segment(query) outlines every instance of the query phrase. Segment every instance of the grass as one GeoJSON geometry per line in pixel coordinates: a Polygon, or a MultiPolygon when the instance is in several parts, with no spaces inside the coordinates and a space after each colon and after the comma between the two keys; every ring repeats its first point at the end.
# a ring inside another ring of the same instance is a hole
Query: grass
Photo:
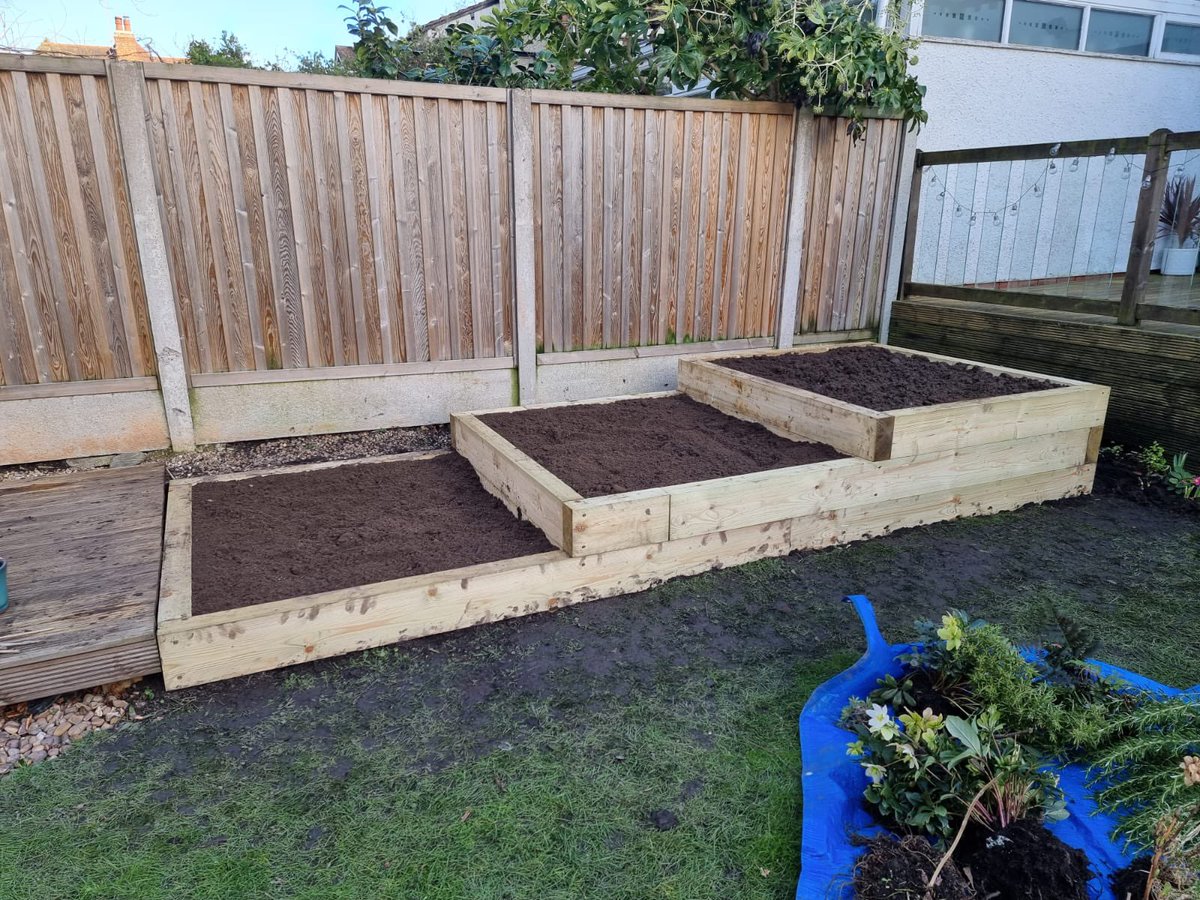
{"type": "Polygon", "coordinates": [[[1098,499],[934,526],[851,546],[671,582],[644,594],[361,654],[159,698],[145,705],[160,717],[82,741],[62,758],[0,779],[0,898],[468,898],[549,900],[553,898],[790,898],[795,891],[800,833],[797,715],[810,691],[856,656],[862,637],[838,594],[857,589],[872,595],[889,639],[907,638],[912,620],[958,606],[1003,625],[1017,639],[1046,637],[1051,605],[1100,631],[1104,658],[1178,687],[1199,683],[1200,531],[1188,520],[1098,499]]]}
{"type": "MultiPolygon", "coordinates": [[[[854,659],[845,652],[803,665],[781,680],[769,669],[734,679],[717,670],[694,676],[668,695],[655,693],[589,717],[585,725],[544,719],[525,741],[430,772],[413,771],[411,739],[364,750],[351,741],[339,746],[336,759],[305,752],[245,765],[236,757],[215,753],[202,770],[180,775],[165,764],[132,772],[129,784],[104,772],[106,736],[87,742],[58,764],[26,768],[0,784],[0,805],[9,810],[0,826],[0,896],[97,898],[460,897],[612,898],[781,897],[793,891],[798,868],[799,824],[795,714],[814,687],[854,659]],[[678,817],[679,826],[660,831],[650,817],[661,810],[678,817]]],[[[437,718],[422,715],[394,726],[429,741],[439,740],[437,718]]],[[[287,726],[287,708],[263,728],[287,726]]]]}

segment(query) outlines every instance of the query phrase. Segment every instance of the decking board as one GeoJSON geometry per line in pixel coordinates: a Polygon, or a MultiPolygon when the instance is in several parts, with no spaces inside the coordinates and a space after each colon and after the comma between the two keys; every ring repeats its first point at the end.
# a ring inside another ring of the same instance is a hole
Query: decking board
{"type": "Polygon", "coordinates": [[[0,555],[9,561],[10,607],[0,618],[0,645],[12,646],[18,652],[0,654],[0,705],[161,671],[155,634],[164,503],[164,467],[145,465],[127,469],[103,470],[0,484],[0,555]]]}

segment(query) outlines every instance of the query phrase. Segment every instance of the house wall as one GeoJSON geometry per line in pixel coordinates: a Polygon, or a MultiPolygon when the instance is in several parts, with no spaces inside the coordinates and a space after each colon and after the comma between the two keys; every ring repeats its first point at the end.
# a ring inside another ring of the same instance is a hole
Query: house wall
{"type": "MultiPolygon", "coordinates": [[[[1135,136],[1165,127],[1175,131],[1200,130],[1200,63],[1132,58],[927,37],[919,48],[916,75],[927,88],[928,124],[907,139],[902,173],[911,173],[915,150],[931,151],[1015,144],[1135,136]]],[[[1046,244],[1036,277],[1104,269],[1114,257],[1123,269],[1122,247],[1127,249],[1138,178],[1115,187],[1111,173],[1100,204],[1095,181],[1072,194],[1075,224],[1085,218],[1077,214],[1086,209],[1090,220],[1070,252],[1063,243],[1052,261],[1044,232],[1026,225],[1025,240],[1046,244]],[[1093,240],[1091,222],[1100,222],[1100,234],[1093,240]]],[[[973,282],[988,219],[977,223],[980,234],[964,237],[965,223],[945,226],[922,223],[919,234],[917,276],[940,275],[949,283],[973,282]],[[968,278],[956,273],[946,261],[958,241],[959,267],[967,269],[968,278]],[[969,261],[963,256],[974,239],[976,256],[969,261]],[[936,259],[936,247],[942,246],[942,260],[936,259]]],[[[910,181],[903,177],[898,195],[887,291],[888,299],[896,295],[910,181]]],[[[1032,252],[1015,241],[998,248],[999,255],[1012,253],[1023,269],[1032,252]]],[[[1072,208],[1064,205],[1054,216],[1070,222],[1072,208]]],[[[979,208],[998,206],[990,195],[986,203],[981,195],[979,208]]],[[[921,199],[932,201],[937,195],[926,186],[921,199]]],[[[1186,167],[1195,173],[1200,160],[1192,157],[1186,167]]],[[[960,192],[972,198],[976,187],[960,192]]],[[[980,279],[988,274],[986,261],[980,279]]],[[[1012,277],[1029,277],[1017,271],[1012,277]]]]}

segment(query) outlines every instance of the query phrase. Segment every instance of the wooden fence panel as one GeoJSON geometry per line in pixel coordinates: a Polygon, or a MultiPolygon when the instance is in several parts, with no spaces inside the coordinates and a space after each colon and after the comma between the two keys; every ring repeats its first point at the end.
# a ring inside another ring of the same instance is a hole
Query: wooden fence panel
{"type": "Polygon", "coordinates": [[[815,121],[814,150],[797,322],[799,333],[868,329],[877,328],[882,307],[887,253],[903,134],[903,122],[896,119],[868,119],[865,134],[856,141],[849,135],[845,119],[818,117],[815,121]]]}
{"type": "Polygon", "coordinates": [[[146,69],[150,120],[182,335],[193,374],[482,358],[512,354],[511,193],[505,93],[471,90],[454,97],[441,90],[426,95],[369,89],[369,83],[346,80],[349,90],[333,89],[337,83],[215,77],[155,65],[146,69]]]}
{"type": "Polygon", "coordinates": [[[533,92],[534,239],[537,280],[537,342],[547,352],[756,337],[772,334],[778,313],[794,114],[790,107],[776,104],[619,97],[533,92]]]}
{"type": "Polygon", "coordinates": [[[65,65],[62,72],[5,70],[0,73],[0,386],[144,377],[155,373],[155,358],[128,196],[109,92],[102,62],[93,66],[65,65]]]}

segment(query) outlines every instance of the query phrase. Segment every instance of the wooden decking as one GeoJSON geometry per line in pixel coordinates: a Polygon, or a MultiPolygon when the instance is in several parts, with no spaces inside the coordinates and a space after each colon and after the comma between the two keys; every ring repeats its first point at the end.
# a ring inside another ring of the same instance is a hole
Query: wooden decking
{"type": "Polygon", "coordinates": [[[0,705],[160,671],[155,629],[164,506],[163,467],[143,466],[129,469],[103,470],[0,485],[0,555],[9,561],[10,607],[0,618],[0,652],[0,705]]]}

